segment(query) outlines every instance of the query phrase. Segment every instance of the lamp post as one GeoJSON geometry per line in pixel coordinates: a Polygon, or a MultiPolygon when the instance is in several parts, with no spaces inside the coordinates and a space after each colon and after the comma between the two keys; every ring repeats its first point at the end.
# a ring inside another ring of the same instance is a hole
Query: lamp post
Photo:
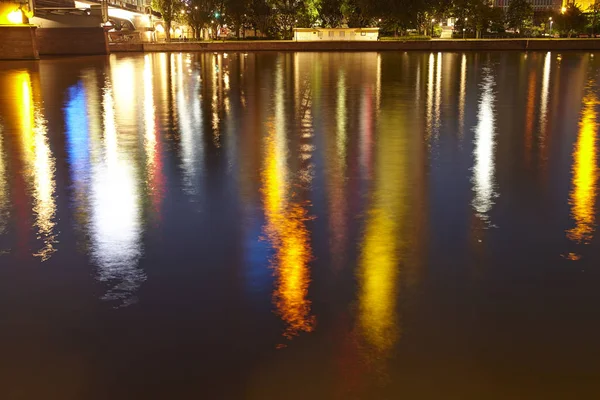
{"type": "Polygon", "coordinates": [[[463,31],[463,39],[465,39],[465,34],[467,25],[468,17],[466,17],[464,18],[463,31]]]}
{"type": "Polygon", "coordinates": [[[435,21],[435,19],[432,19],[431,22],[431,37],[433,37],[433,29],[435,21]]]}
{"type": "Polygon", "coordinates": [[[549,35],[552,36],[552,30],[553,18],[551,17],[549,17],[549,35]]]}

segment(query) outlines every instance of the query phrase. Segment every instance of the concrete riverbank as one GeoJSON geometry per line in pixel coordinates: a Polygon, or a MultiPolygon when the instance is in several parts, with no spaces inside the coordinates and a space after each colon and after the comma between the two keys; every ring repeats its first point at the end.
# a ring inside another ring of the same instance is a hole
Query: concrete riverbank
{"type": "Polygon", "coordinates": [[[121,44],[110,44],[109,48],[111,53],[122,52],[160,52],[233,51],[498,51],[564,51],[568,50],[583,51],[600,50],[600,39],[476,39],[458,40],[388,41],[366,42],[305,42],[283,41],[239,41],[217,42],[188,42],[121,44]]]}

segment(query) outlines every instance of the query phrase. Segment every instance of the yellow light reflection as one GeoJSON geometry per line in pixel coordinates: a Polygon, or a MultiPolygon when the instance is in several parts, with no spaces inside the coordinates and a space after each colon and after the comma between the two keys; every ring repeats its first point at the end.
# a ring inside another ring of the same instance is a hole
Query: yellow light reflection
{"type": "Polygon", "coordinates": [[[346,154],[346,144],[347,140],[346,123],[347,119],[346,112],[347,108],[346,103],[346,90],[345,75],[343,70],[340,70],[338,81],[337,92],[337,147],[338,159],[345,162],[346,154]]]}
{"type": "MultiPolygon", "coordinates": [[[[407,138],[396,129],[380,130],[377,148],[376,180],[369,209],[359,261],[358,279],[359,283],[359,326],[366,343],[374,349],[373,358],[378,359],[387,355],[400,335],[401,331],[397,310],[400,260],[402,240],[401,229],[407,214],[407,198],[409,191],[407,186],[406,165],[407,138]]],[[[392,120],[390,126],[396,126],[400,120],[392,120]]],[[[382,110],[382,115],[388,115],[389,111],[385,113],[382,110]]]]}
{"type": "Polygon", "coordinates": [[[158,142],[157,138],[153,84],[153,69],[151,55],[147,54],[144,57],[144,70],[143,74],[144,86],[144,118],[145,126],[144,145],[146,158],[147,184],[151,194],[154,215],[159,215],[161,202],[163,194],[163,181],[162,168],[158,142]]]}
{"type": "Polygon", "coordinates": [[[306,210],[299,204],[288,202],[286,198],[289,187],[286,181],[286,173],[281,164],[280,149],[274,136],[271,132],[266,143],[265,166],[263,173],[263,192],[265,211],[267,219],[266,233],[276,252],[272,266],[275,270],[277,281],[277,287],[274,298],[278,312],[286,325],[284,336],[289,339],[302,331],[309,332],[313,330],[315,318],[310,315],[310,302],[307,298],[308,287],[310,282],[308,263],[311,257],[308,232],[304,222],[307,218],[306,210]]]}
{"type": "MultiPolygon", "coordinates": [[[[596,183],[598,179],[596,142],[597,138],[598,124],[596,108],[599,104],[598,100],[594,93],[590,92],[584,97],[582,114],[579,126],[579,134],[573,154],[574,161],[572,183],[573,187],[570,196],[571,213],[576,226],[567,232],[569,239],[579,243],[588,243],[592,238],[596,227],[595,216],[595,205],[597,193],[596,183]]],[[[589,86],[594,87],[595,82],[589,86]]]]}
{"type": "Polygon", "coordinates": [[[5,157],[3,147],[3,130],[1,125],[0,128],[0,234],[3,234],[5,232],[7,223],[9,218],[9,198],[6,166],[5,163],[5,157]]]}
{"type": "Polygon", "coordinates": [[[42,261],[48,260],[55,251],[56,235],[54,231],[55,225],[56,204],[54,199],[55,189],[55,162],[48,143],[46,123],[34,101],[31,77],[28,72],[22,71],[15,76],[15,90],[18,100],[20,114],[19,117],[22,152],[26,170],[26,178],[32,187],[33,205],[33,211],[35,215],[35,226],[37,234],[37,239],[42,241],[42,248],[37,251],[34,256],[40,257],[42,261]]]}
{"type": "Polygon", "coordinates": [[[289,178],[284,121],[279,119],[284,118],[283,85],[282,65],[278,65],[278,71],[276,79],[275,121],[269,123],[265,144],[264,167],[261,173],[263,201],[265,210],[266,222],[265,232],[276,253],[272,261],[272,267],[275,272],[277,286],[273,296],[278,313],[286,325],[284,337],[290,339],[302,332],[312,332],[316,319],[310,315],[310,302],[307,297],[310,278],[308,263],[313,256],[309,241],[309,234],[305,224],[308,217],[304,207],[291,199],[292,186],[289,178]]]}
{"type": "Polygon", "coordinates": [[[525,138],[526,158],[529,159],[532,147],[533,137],[532,139],[533,131],[534,115],[535,111],[536,89],[536,77],[533,69],[529,76],[528,91],[527,103],[526,112],[526,125],[525,138]]]}
{"type": "Polygon", "coordinates": [[[461,60],[460,84],[459,103],[459,134],[461,138],[464,134],[464,119],[465,109],[466,87],[466,77],[467,63],[466,56],[467,55],[463,54],[461,60]]]}
{"type": "Polygon", "coordinates": [[[211,101],[212,117],[213,141],[215,147],[220,147],[220,132],[219,127],[220,123],[219,108],[219,96],[221,92],[220,88],[221,86],[222,66],[222,57],[220,54],[213,57],[215,64],[213,67],[212,84],[212,97],[211,101]]]}
{"type": "Polygon", "coordinates": [[[439,134],[441,113],[441,89],[442,67],[442,53],[438,51],[437,57],[436,68],[435,103],[434,118],[435,138],[439,134]]]}
{"type": "Polygon", "coordinates": [[[548,115],[547,117],[548,110],[550,73],[551,73],[551,52],[547,52],[545,59],[543,73],[540,104],[540,147],[545,147],[545,134],[548,115]]]}
{"type": "Polygon", "coordinates": [[[429,57],[428,66],[428,77],[427,82],[426,101],[427,105],[426,118],[427,134],[428,138],[431,136],[433,128],[433,123],[434,91],[434,80],[435,62],[435,58],[432,52],[429,57]]]}
{"type": "Polygon", "coordinates": [[[483,78],[482,91],[479,103],[478,118],[478,123],[476,127],[475,138],[473,178],[473,191],[476,193],[472,203],[474,209],[479,217],[485,220],[494,203],[494,199],[497,195],[495,191],[495,160],[494,156],[495,140],[494,93],[493,89],[495,85],[494,78],[489,68],[483,68],[483,78]]]}

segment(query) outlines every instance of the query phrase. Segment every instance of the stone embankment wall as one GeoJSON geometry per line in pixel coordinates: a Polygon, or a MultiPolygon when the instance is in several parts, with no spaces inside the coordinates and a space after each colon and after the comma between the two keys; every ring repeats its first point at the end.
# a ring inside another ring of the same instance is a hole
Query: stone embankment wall
{"type": "Polygon", "coordinates": [[[111,52],[161,52],[165,51],[182,52],[207,51],[344,51],[492,51],[496,50],[505,51],[515,51],[538,50],[553,51],[576,50],[582,51],[593,50],[600,50],[600,39],[512,39],[506,40],[494,39],[492,40],[448,40],[414,41],[342,42],[305,42],[283,41],[198,42],[194,43],[188,42],[128,44],[113,44],[109,46],[111,52]]]}
{"type": "Polygon", "coordinates": [[[0,26],[0,60],[18,60],[37,59],[39,58],[38,49],[36,42],[36,28],[31,26],[0,26]]]}
{"type": "Polygon", "coordinates": [[[38,28],[36,33],[39,52],[40,55],[92,55],[109,54],[108,41],[104,29],[99,27],[90,28],[80,27],[75,28],[38,28]]]}

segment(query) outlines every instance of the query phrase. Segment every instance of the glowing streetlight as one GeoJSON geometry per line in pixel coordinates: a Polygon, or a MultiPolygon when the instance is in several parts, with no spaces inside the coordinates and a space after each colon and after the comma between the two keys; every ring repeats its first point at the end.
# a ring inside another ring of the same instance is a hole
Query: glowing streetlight
{"type": "Polygon", "coordinates": [[[567,10],[566,7],[563,6],[561,9],[561,13],[564,14],[566,11],[567,10]]]}
{"type": "Polygon", "coordinates": [[[435,19],[431,19],[431,37],[433,37],[433,26],[435,22],[435,19]]]}
{"type": "Polygon", "coordinates": [[[553,18],[551,17],[549,17],[549,32],[550,36],[552,34],[552,30],[553,18]]]}

